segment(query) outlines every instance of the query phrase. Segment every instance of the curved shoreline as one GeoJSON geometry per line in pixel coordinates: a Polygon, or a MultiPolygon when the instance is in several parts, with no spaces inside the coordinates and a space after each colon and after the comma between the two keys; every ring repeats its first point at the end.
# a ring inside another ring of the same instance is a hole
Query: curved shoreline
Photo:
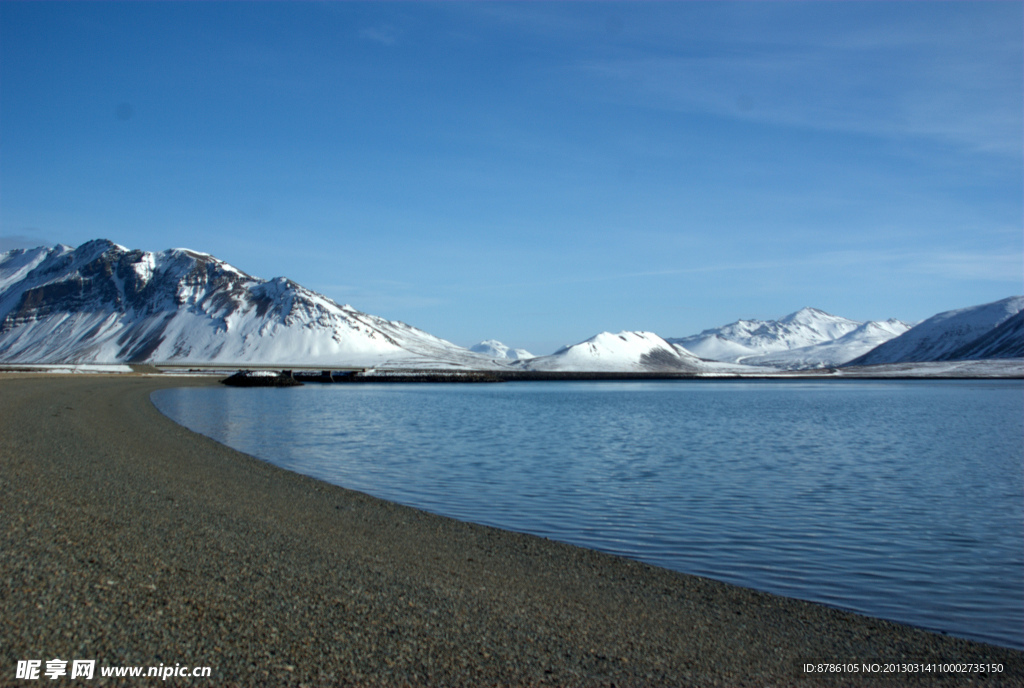
{"type": "MultiPolygon", "coordinates": [[[[527,535],[460,522],[369,497],[274,467],[183,428],[158,412],[147,397],[157,388],[214,384],[212,379],[129,375],[1,376],[0,383],[0,685],[19,685],[13,670],[18,659],[95,658],[100,665],[210,665],[213,685],[643,685],[647,686],[778,685],[1024,685],[1024,653],[956,638],[671,571],[527,535]],[[804,673],[806,663],[886,663],[1002,662],[1004,673],[804,673]]],[[[200,679],[183,679],[179,685],[207,685],[200,679]]]]}

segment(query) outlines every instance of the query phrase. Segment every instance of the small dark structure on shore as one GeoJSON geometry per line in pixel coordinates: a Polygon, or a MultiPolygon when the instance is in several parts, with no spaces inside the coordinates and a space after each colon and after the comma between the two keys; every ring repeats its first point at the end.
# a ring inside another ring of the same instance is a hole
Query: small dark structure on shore
{"type": "Polygon", "coordinates": [[[304,384],[294,378],[291,370],[275,371],[256,371],[242,370],[221,381],[224,385],[240,387],[285,387],[300,386],[304,384]]]}

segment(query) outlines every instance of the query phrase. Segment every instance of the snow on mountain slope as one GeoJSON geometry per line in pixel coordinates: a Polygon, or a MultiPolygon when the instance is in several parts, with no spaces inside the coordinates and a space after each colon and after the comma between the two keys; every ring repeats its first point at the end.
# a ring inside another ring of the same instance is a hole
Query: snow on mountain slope
{"type": "Polygon", "coordinates": [[[701,358],[738,363],[756,362],[754,358],[768,354],[802,348],[835,340],[857,329],[862,323],[829,314],[818,309],[806,307],[776,321],[741,320],[722,327],[706,330],[697,335],[667,340],[671,343],[681,346],[701,358]]]}
{"type": "Polygon", "coordinates": [[[209,255],[185,249],[175,249],[154,253],[132,251],[105,240],[94,240],[74,249],[63,246],[0,253],[0,359],[9,362],[49,362],[98,363],[160,361],[365,365],[418,360],[425,357],[451,365],[477,367],[489,360],[403,323],[385,320],[338,304],[287,279],[261,280],[209,255]]]}
{"type": "Polygon", "coordinates": [[[400,322],[391,321],[340,305],[285,278],[257,279],[208,254],[179,248],[150,254],[97,239],[74,249],[64,245],[0,253],[0,361],[11,363],[114,363],[129,362],[276,363],[296,365],[539,370],[580,371],[741,373],[751,369],[697,358],[789,368],[969,358],[1024,356],[1024,296],[939,314],[899,336],[903,322],[858,323],[808,307],[777,321],[741,321],[684,339],[667,340],[648,332],[603,333],[547,356],[533,358],[491,339],[468,350],[400,322]],[[872,349],[872,345],[890,337],[896,337],[872,349]]]}
{"type": "Polygon", "coordinates": [[[765,365],[794,370],[835,367],[843,364],[866,353],[881,344],[909,330],[910,326],[898,320],[891,319],[887,321],[871,321],[863,323],[855,329],[836,339],[808,346],[777,352],[741,358],[745,365],[765,365]]]}
{"type": "Polygon", "coordinates": [[[499,341],[495,340],[486,340],[468,348],[470,351],[483,355],[491,359],[502,360],[519,360],[533,358],[535,356],[525,349],[513,349],[499,341]]]}
{"type": "Polygon", "coordinates": [[[963,346],[944,356],[941,360],[973,360],[1019,358],[1024,358],[1024,309],[1001,323],[987,333],[963,346]]]}
{"type": "Polygon", "coordinates": [[[920,323],[903,334],[848,362],[847,365],[869,365],[889,363],[932,361],[942,360],[959,349],[988,334],[992,330],[1024,309],[1024,296],[1015,296],[987,304],[942,312],[920,323]]]}
{"type": "Polygon", "coordinates": [[[59,256],[72,251],[71,247],[59,245],[51,249],[41,247],[25,250],[18,250],[0,253],[0,302],[1,304],[8,289],[23,279],[44,260],[52,256],[59,256]]]}
{"type": "Polygon", "coordinates": [[[649,372],[697,372],[709,369],[707,364],[681,347],[675,346],[653,333],[624,331],[617,334],[603,332],[580,343],[563,348],[551,355],[537,357],[519,362],[522,368],[530,370],[599,372],[604,371],[649,372]]]}
{"type": "Polygon", "coordinates": [[[736,362],[752,356],[756,356],[762,354],[759,350],[730,339],[716,332],[707,336],[703,334],[680,339],[670,339],[666,341],[682,347],[699,357],[706,360],[736,362]]]}

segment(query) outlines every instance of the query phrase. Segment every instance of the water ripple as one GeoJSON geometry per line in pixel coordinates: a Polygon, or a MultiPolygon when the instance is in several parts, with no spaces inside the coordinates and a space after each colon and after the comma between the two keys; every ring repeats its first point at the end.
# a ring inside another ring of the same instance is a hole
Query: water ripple
{"type": "Polygon", "coordinates": [[[494,385],[337,385],[286,390],[188,389],[159,391],[153,399],[164,413],[193,429],[280,466],[344,486],[461,519],[526,532],[639,559],[662,566],[1016,648],[1024,648],[1024,485],[1024,396],[1019,382],[952,382],[758,383],[533,383],[494,385]]]}

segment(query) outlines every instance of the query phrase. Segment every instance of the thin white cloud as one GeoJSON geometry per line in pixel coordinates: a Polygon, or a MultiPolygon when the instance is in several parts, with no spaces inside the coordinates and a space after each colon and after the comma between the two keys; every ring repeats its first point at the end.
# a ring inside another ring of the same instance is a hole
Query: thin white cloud
{"type": "Polygon", "coordinates": [[[1024,257],[1020,254],[1015,255],[1006,253],[978,252],[932,252],[920,256],[914,267],[917,271],[956,279],[990,281],[1016,281],[1024,284],[1024,257]]]}
{"type": "Polygon", "coordinates": [[[936,276],[953,281],[1024,282],[1024,260],[1019,252],[994,250],[988,251],[969,251],[950,249],[909,250],[905,249],[867,249],[829,252],[809,256],[805,258],[787,263],[786,267],[811,266],[848,267],[869,270],[883,270],[886,275],[923,275],[936,276]]]}
{"type": "Polygon", "coordinates": [[[445,299],[423,293],[422,289],[410,283],[397,281],[377,280],[369,287],[335,284],[318,284],[312,288],[319,293],[323,294],[340,304],[347,304],[361,311],[385,317],[387,313],[405,312],[411,309],[432,308],[445,304],[445,299]]]}
{"type": "Polygon", "coordinates": [[[359,37],[389,47],[396,45],[401,37],[401,31],[395,26],[387,24],[371,27],[365,27],[359,31],[359,37]]]}
{"type": "Polygon", "coordinates": [[[911,251],[896,249],[827,251],[800,257],[767,260],[726,262],[681,268],[599,274],[503,284],[479,285],[475,289],[487,288],[501,290],[520,288],[550,287],[666,276],[740,272],[750,274],[768,270],[775,274],[791,274],[795,271],[818,268],[840,269],[849,268],[866,271],[882,271],[886,274],[912,274],[937,276],[953,280],[977,280],[999,282],[1024,281],[1024,260],[1020,255],[1001,251],[977,251],[969,252],[950,250],[911,251]]]}
{"type": "Polygon", "coordinates": [[[1021,75],[1012,72],[994,73],[981,64],[962,64],[946,70],[910,64],[883,64],[891,55],[857,56],[834,51],[805,50],[786,54],[716,57],[664,57],[589,61],[579,67],[617,85],[620,93],[633,93],[637,102],[689,112],[722,115],[738,119],[821,130],[842,131],[894,137],[912,136],[939,139],[978,151],[1017,155],[1022,150],[1020,88],[1013,80],[1021,75]]]}
{"type": "MultiPolygon", "coordinates": [[[[604,84],[606,95],[640,105],[818,130],[851,132],[890,137],[925,137],[980,151],[1019,156],[1022,145],[1022,54],[1018,9],[980,4],[960,9],[884,11],[885,4],[861,8],[809,6],[802,8],[742,7],[741,16],[715,24],[707,35],[688,34],[684,25],[673,42],[661,35],[664,45],[655,54],[625,50],[580,60],[575,67],[604,84]],[[751,13],[764,14],[761,28],[754,30],[751,13]]],[[[650,35],[659,35],[656,28],[648,27],[650,35]]]]}
{"type": "Polygon", "coordinates": [[[41,246],[52,246],[56,243],[39,236],[34,236],[26,234],[11,234],[9,235],[0,235],[0,252],[4,252],[17,249],[34,248],[41,246]]]}

